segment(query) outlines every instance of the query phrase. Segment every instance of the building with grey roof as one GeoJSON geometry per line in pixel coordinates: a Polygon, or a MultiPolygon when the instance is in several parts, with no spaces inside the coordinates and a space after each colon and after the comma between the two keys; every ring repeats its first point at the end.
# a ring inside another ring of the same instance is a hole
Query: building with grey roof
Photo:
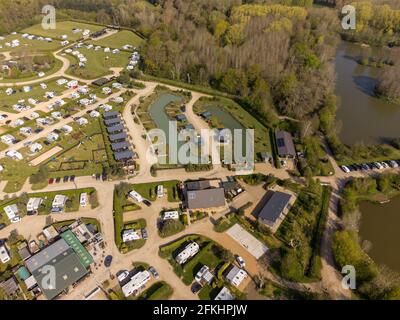
{"type": "Polygon", "coordinates": [[[199,180],[197,181],[189,181],[185,183],[186,185],[186,190],[201,190],[210,188],[210,182],[207,180],[199,180]]]}
{"type": "Polygon", "coordinates": [[[125,150],[127,151],[123,151],[114,153],[115,160],[118,161],[124,161],[132,159],[134,157],[134,153],[131,151],[129,150],[125,150]]]}
{"type": "Polygon", "coordinates": [[[287,158],[286,157],[294,158],[296,157],[296,153],[292,136],[289,132],[283,131],[278,131],[275,133],[276,145],[277,143],[278,153],[279,157],[287,158]]]}
{"type": "Polygon", "coordinates": [[[125,132],[121,132],[123,133],[113,134],[109,135],[109,140],[112,142],[120,142],[124,141],[128,137],[126,133],[125,132]]]}
{"type": "Polygon", "coordinates": [[[112,150],[115,151],[119,151],[124,150],[129,148],[129,143],[127,141],[123,141],[123,142],[112,143],[111,146],[112,150]]]}
{"type": "Polygon", "coordinates": [[[259,213],[258,218],[259,222],[272,228],[274,228],[278,220],[283,214],[284,211],[289,204],[290,200],[292,196],[289,194],[283,192],[275,191],[265,204],[259,213]]]}
{"type": "Polygon", "coordinates": [[[50,300],[56,297],[87,275],[88,271],[75,251],[70,247],[66,241],[62,238],[39,252],[24,262],[26,266],[31,273],[33,275],[46,298],[50,300]],[[54,282],[48,280],[49,270],[53,267],[54,269],[54,282]],[[47,270],[43,268],[50,268],[47,270]]]}
{"type": "Polygon", "coordinates": [[[192,210],[195,209],[210,209],[225,206],[225,196],[223,188],[211,188],[213,189],[192,190],[186,191],[186,196],[187,208],[192,210]]]}
{"type": "Polygon", "coordinates": [[[25,262],[25,264],[29,271],[32,273],[46,264],[60,254],[68,250],[69,246],[68,245],[64,239],[60,239],[49,246],[43,249],[39,252],[30,258],[25,262]]]}
{"type": "Polygon", "coordinates": [[[19,291],[19,287],[14,277],[12,277],[1,283],[0,282],[0,286],[4,291],[7,296],[11,296],[15,294],[19,291]]]}
{"type": "Polygon", "coordinates": [[[107,132],[110,134],[114,134],[120,132],[122,132],[124,130],[124,126],[121,124],[117,125],[111,127],[107,127],[107,132]]]}
{"type": "Polygon", "coordinates": [[[110,112],[105,112],[103,113],[103,117],[104,119],[108,119],[117,118],[119,116],[119,112],[115,111],[108,111],[110,112]]]}
{"type": "Polygon", "coordinates": [[[116,125],[121,124],[121,120],[118,115],[118,117],[110,119],[108,119],[104,120],[104,122],[107,127],[111,127],[116,125]]]}

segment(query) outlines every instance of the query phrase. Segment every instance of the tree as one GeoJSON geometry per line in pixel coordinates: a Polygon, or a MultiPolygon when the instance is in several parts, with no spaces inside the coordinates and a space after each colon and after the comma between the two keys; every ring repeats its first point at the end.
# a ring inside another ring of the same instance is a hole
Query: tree
{"type": "Polygon", "coordinates": [[[160,228],[160,233],[162,237],[167,237],[183,231],[185,227],[184,226],[179,220],[175,220],[171,219],[163,222],[160,228]]]}

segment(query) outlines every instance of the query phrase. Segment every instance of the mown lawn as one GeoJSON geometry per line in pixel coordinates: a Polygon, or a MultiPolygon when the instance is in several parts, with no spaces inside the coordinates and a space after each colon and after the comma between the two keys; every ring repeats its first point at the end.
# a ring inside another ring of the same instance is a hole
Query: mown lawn
{"type": "Polygon", "coordinates": [[[59,39],[64,34],[68,36],[68,40],[76,41],[82,37],[82,33],[78,33],[74,34],[72,31],[73,28],[78,28],[82,30],[89,29],[92,33],[104,29],[104,27],[102,26],[84,23],[72,21],[62,21],[56,23],[56,29],[51,29],[47,30],[43,29],[42,25],[38,24],[25,29],[20,32],[24,33],[28,33],[40,36],[47,37],[51,37],[55,39],[59,39]]]}
{"type": "Polygon", "coordinates": [[[107,75],[111,73],[110,68],[123,68],[127,66],[130,57],[130,53],[123,51],[115,54],[111,53],[106,53],[102,51],[96,51],[92,49],[80,48],[79,52],[83,54],[88,60],[85,68],[80,68],[78,61],[74,56],[70,55],[65,56],[71,61],[71,68],[67,72],[67,73],[80,78],[87,79],[94,79],[102,77],[107,75]],[[74,68],[72,65],[76,65],[74,68]]]}
{"type": "Polygon", "coordinates": [[[167,181],[151,183],[135,184],[131,187],[143,197],[151,201],[155,201],[157,198],[157,189],[158,185],[164,185],[164,192],[167,191],[168,199],[169,202],[180,202],[178,191],[178,186],[180,181],[176,180],[167,181]]]}
{"type": "Polygon", "coordinates": [[[90,43],[94,45],[99,45],[103,47],[108,47],[113,48],[122,49],[123,46],[128,44],[133,46],[134,47],[139,47],[144,41],[143,39],[133,32],[131,31],[126,30],[122,30],[117,33],[98,40],[99,41],[93,40],[88,41],[88,43],[90,43]]]}
{"type": "Polygon", "coordinates": [[[150,287],[143,292],[137,299],[138,300],[167,300],[171,297],[173,293],[173,289],[172,288],[169,284],[164,281],[160,281],[155,283],[150,287]]]}
{"type": "MultiPolygon", "coordinates": [[[[268,152],[270,153],[272,149],[270,144],[268,129],[264,126],[255,118],[234,101],[226,98],[218,97],[209,98],[207,97],[202,97],[195,103],[194,108],[195,113],[199,114],[207,110],[208,107],[215,107],[220,108],[225,111],[232,115],[245,129],[254,129],[254,145],[256,156],[261,152],[268,152]]],[[[211,119],[211,126],[216,127],[220,127],[220,123],[218,123],[222,120],[214,116],[211,119]]]]}

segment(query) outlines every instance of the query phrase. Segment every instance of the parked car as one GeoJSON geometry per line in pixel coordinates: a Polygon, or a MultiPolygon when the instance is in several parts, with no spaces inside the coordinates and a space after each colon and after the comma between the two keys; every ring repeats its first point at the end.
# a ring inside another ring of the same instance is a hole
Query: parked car
{"type": "Polygon", "coordinates": [[[48,184],[53,184],[54,183],[54,179],[52,178],[51,177],[48,181],[48,184]]]}
{"type": "Polygon", "coordinates": [[[55,179],[55,183],[60,183],[61,179],[62,178],[58,177],[55,179]]]}
{"type": "Polygon", "coordinates": [[[16,223],[21,221],[21,217],[17,216],[9,220],[12,222],[10,223],[16,223]]]}
{"type": "Polygon", "coordinates": [[[245,262],[243,258],[241,256],[237,255],[235,258],[236,261],[242,269],[243,268],[245,267],[245,262]]]}
{"type": "Polygon", "coordinates": [[[107,255],[109,256],[106,256],[104,260],[104,264],[106,267],[110,267],[112,262],[113,257],[111,255],[107,255]]]}
{"type": "Polygon", "coordinates": [[[70,177],[70,181],[73,182],[75,181],[75,175],[71,175],[70,177]]]}
{"type": "Polygon", "coordinates": [[[148,271],[152,274],[155,279],[158,279],[159,277],[159,275],[155,268],[151,266],[152,267],[149,267],[148,271]]]}
{"type": "Polygon", "coordinates": [[[64,176],[63,181],[65,183],[69,181],[69,176],[64,176]]]}
{"type": "Polygon", "coordinates": [[[147,240],[148,238],[147,230],[144,228],[141,229],[142,236],[144,240],[147,240]]]}
{"type": "Polygon", "coordinates": [[[6,224],[2,223],[0,225],[0,230],[5,228],[6,226],[6,224]]]}
{"type": "Polygon", "coordinates": [[[198,282],[194,282],[191,287],[191,289],[192,293],[196,294],[197,293],[202,289],[202,287],[198,282]]]}
{"type": "Polygon", "coordinates": [[[146,206],[150,207],[152,205],[150,201],[145,199],[144,198],[143,202],[146,206]]]}
{"type": "Polygon", "coordinates": [[[339,167],[343,170],[342,171],[346,172],[344,173],[349,173],[350,171],[350,169],[349,168],[345,166],[343,166],[339,167]]]}
{"type": "Polygon", "coordinates": [[[129,275],[129,271],[125,270],[121,271],[120,271],[117,276],[119,282],[121,282],[125,280],[129,275]]]}

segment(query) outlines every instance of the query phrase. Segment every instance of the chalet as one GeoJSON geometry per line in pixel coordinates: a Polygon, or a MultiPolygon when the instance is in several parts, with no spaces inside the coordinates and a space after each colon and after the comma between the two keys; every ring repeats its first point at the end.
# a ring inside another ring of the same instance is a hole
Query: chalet
{"type": "Polygon", "coordinates": [[[32,153],[36,153],[43,149],[43,146],[39,143],[33,143],[29,148],[32,153]]]}
{"type": "Polygon", "coordinates": [[[25,136],[28,136],[32,134],[33,132],[32,128],[30,127],[23,127],[19,129],[20,134],[21,134],[25,136]]]}
{"type": "Polygon", "coordinates": [[[285,131],[278,131],[275,133],[276,145],[277,143],[278,153],[279,157],[286,158],[294,158],[296,157],[296,153],[292,136],[289,132],[285,131]]]}

